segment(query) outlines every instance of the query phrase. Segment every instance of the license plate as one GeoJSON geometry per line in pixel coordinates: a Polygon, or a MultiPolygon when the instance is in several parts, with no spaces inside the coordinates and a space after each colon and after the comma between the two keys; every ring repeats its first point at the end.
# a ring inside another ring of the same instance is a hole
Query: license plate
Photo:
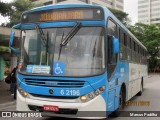
{"type": "Polygon", "coordinates": [[[43,108],[44,111],[49,111],[58,112],[59,111],[59,107],[57,106],[48,105],[44,105],[43,108]]]}

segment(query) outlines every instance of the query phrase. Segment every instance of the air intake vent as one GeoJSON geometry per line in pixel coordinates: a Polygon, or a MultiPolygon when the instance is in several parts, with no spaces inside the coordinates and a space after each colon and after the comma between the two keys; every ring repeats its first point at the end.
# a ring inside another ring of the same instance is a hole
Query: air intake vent
{"type": "Polygon", "coordinates": [[[68,88],[66,87],[72,88],[76,88],[83,87],[83,86],[85,82],[86,81],[78,81],[64,80],[55,80],[41,79],[30,79],[26,78],[28,79],[24,79],[24,82],[28,85],[37,86],[52,87],[59,87],[68,88]]]}

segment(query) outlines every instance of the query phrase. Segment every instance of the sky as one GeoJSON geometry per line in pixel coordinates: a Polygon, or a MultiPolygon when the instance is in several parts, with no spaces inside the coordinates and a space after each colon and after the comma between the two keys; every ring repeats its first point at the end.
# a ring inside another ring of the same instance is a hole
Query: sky
{"type": "Polygon", "coordinates": [[[131,20],[133,25],[134,24],[137,22],[138,22],[138,0],[124,0],[124,12],[128,13],[129,15],[128,16],[131,20]]]}
{"type": "MultiPolygon", "coordinates": [[[[138,22],[138,15],[137,10],[138,12],[137,8],[138,10],[138,0],[124,0],[124,12],[128,13],[129,15],[127,16],[131,19],[132,23],[131,22],[132,25],[137,22],[138,22]]],[[[8,18],[3,18],[5,17],[0,16],[0,24],[3,23],[5,23],[9,21],[8,18]]],[[[10,2],[14,0],[0,0],[1,1],[6,2],[10,2]]]]}

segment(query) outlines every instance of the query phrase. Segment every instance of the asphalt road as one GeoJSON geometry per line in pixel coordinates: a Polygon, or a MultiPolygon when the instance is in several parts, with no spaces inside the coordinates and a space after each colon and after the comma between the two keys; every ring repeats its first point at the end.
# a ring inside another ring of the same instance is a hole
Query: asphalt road
{"type": "MultiPolygon", "coordinates": [[[[146,85],[144,87],[142,96],[136,96],[130,101],[129,105],[124,108],[124,111],[154,111],[160,111],[160,75],[150,75],[148,79],[146,79],[146,85]],[[145,101],[145,104],[141,105],[142,101],[144,103],[145,101]],[[138,103],[140,104],[137,104],[138,103]]],[[[120,117],[112,118],[114,117],[110,117],[106,119],[109,120],[160,120],[160,116],[159,118],[157,117],[120,117]]],[[[62,118],[48,117],[46,117],[41,118],[0,118],[0,120],[17,120],[21,119],[26,120],[55,120],[60,119],[62,118]]],[[[12,102],[7,103],[3,104],[0,104],[0,111],[15,111],[15,106],[16,102],[14,101],[12,102]]]]}

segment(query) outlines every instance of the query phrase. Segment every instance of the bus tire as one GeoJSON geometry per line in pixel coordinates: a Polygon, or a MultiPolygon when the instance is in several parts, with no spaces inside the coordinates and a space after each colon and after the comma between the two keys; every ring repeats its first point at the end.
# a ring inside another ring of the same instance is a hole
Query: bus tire
{"type": "Polygon", "coordinates": [[[121,112],[123,109],[125,105],[125,89],[126,88],[122,87],[119,95],[119,105],[118,109],[111,114],[111,116],[115,117],[119,117],[121,112]]]}
{"type": "Polygon", "coordinates": [[[137,94],[139,96],[141,96],[143,91],[143,83],[141,81],[140,90],[137,94]]]}

